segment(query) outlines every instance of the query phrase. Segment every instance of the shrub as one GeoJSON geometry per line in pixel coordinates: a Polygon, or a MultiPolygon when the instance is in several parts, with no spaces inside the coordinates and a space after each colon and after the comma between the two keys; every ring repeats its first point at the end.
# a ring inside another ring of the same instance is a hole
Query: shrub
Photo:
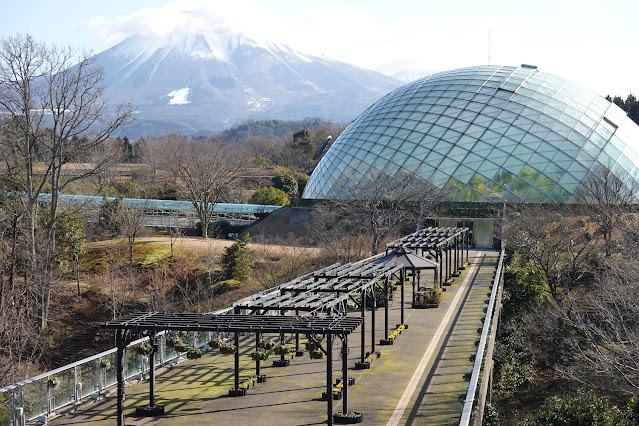
{"type": "Polygon", "coordinates": [[[193,359],[197,359],[201,358],[202,354],[202,351],[199,349],[191,347],[189,347],[186,352],[187,358],[191,360],[193,359]]]}
{"type": "Polygon", "coordinates": [[[530,425],[558,426],[560,425],[597,425],[624,426],[633,424],[628,414],[621,411],[607,400],[597,396],[594,392],[580,389],[576,395],[560,396],[562,397],[554,396],[548,399],[541,408],[540,413],[530,425]]]}
{"type": "Polygon", "coordinates": [[[277,174],[272,179],[273,187],[282,191],[290,196],[294,196],[298,191],[298,183],[295,177],[288,174],[277,174]]]}
{"type": "Polygon", "coordinates": [[[270,205],[274,205],[283,206],[289,204],[289,199],[286,193],[279,189],[270,186],[268,187],[259,189],[253,193],[249,199],[249,203],[253,204],[270,205]]]}
{"type": "Polygon", "coordinates": [[[226,274],[236,280],[242,282],[246,282],[249,280],[251,272],[255,262],[255,258],[252,251],[247,247],[251,240],[247,233],[240,239],[236,240],[234,244],[226,248],[222,257],[222,265],[226,274]]]}

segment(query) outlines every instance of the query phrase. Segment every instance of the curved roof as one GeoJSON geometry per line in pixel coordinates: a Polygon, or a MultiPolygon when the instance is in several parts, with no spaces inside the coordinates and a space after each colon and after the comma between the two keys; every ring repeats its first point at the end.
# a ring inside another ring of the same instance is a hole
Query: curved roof
{"type": "Polygon", "coordinates": [[[317,166],[306,186],[303,198],[345,197],[343,186],[360,179],[370,170],[394,174],[402,170],[414,172],[447,192],[451,199],[462,201],[572,202],[574,192],[590,171],[595,173],[604,165],[630,187],[639,182],[639,127],[618,107],[597,94],[566,79],[539,71],[533,66],[522,67],[492,66],[478,66],[439,73],[402,86],[380,99],[357,118],[337,139],[317,166]]]}

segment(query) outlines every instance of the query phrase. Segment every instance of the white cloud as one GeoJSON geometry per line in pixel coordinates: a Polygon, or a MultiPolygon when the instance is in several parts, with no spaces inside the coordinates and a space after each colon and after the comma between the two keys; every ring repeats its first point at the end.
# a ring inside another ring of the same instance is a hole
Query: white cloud
{"type": "Polygon", "coordinates": [[[576,10],[554,0],[539,0],[543,3],[534,7],[515,7],[509,2],[499,5],[469,1],[447,5],[405,1],[382,8],[374,2],[360,8],[348,4],[335,2],[312,2],[309,7],[293,2],[281,12],[275,13],[272,4],[265,1],[263,6],[256,0],[213,1],[207,0],[179,0],[160,7],[142,9],[134,13],[113,18],[97,17],[89,23],[106,48],[135,33],[146,35],[161,35],[180,29],[196,30],[220,24],[259,40],[277,41],[312,55],[320,55],[389,74],[399,71],[442,70],[488,63],[488,29],[491,29],[491,63],[503,65],[536,64],[541,69],[573,80],[601,93],[626,93],[639,84],[632,71],[639,66],[637,56],[631,54],[636,48],[637,38],[631,26],[620,24],[605,26],[599,22],[611,17],[600,14],[613,13],[590,3],[576,10]],[[387,17],[397,10],[405,11],[387,17]]]}

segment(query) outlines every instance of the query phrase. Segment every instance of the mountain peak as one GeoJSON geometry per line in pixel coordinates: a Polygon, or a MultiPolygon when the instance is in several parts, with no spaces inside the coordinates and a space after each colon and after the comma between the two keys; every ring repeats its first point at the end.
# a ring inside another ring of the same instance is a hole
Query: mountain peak
{"type": "Polygon", "coordinates": [[[304,54],[277,42],[257,41],[226,27],[216,26],[203,29],[177,30],[161,35],[134,35],[96,56],[96,64],[104,69],[110,98],[115,101],[131,99],[139,112],[137,129],[128,136],[135,137],[139,133],[160,134],[166,131],[176,131],[189,134],[220,131],[236,123],[249,119],[302,119],[308,117],[317,117],[337,121],[351,120],[378,98],[401,84],[395,79],[333,60],[304,54]]]}

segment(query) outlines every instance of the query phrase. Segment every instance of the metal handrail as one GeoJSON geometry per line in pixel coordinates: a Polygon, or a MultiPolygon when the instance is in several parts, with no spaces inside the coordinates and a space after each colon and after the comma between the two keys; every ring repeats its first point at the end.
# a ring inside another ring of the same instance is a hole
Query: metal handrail
{"type": "Polygon", "coordinates": [[[501,249],[499,260],[496,271],[490,298],[478,347],[474,365],[463,408],[459,425],[462,426],[467,426],[469,425],[474,403],[476,399],[475,396],[477,389],[478,382],[481,370],[485,360],[484,354],[487,341],[490,333],[496,331],[491,329],[492,318],[496,301],[496,297],[501,280],[505,251],[501,249]]]}

